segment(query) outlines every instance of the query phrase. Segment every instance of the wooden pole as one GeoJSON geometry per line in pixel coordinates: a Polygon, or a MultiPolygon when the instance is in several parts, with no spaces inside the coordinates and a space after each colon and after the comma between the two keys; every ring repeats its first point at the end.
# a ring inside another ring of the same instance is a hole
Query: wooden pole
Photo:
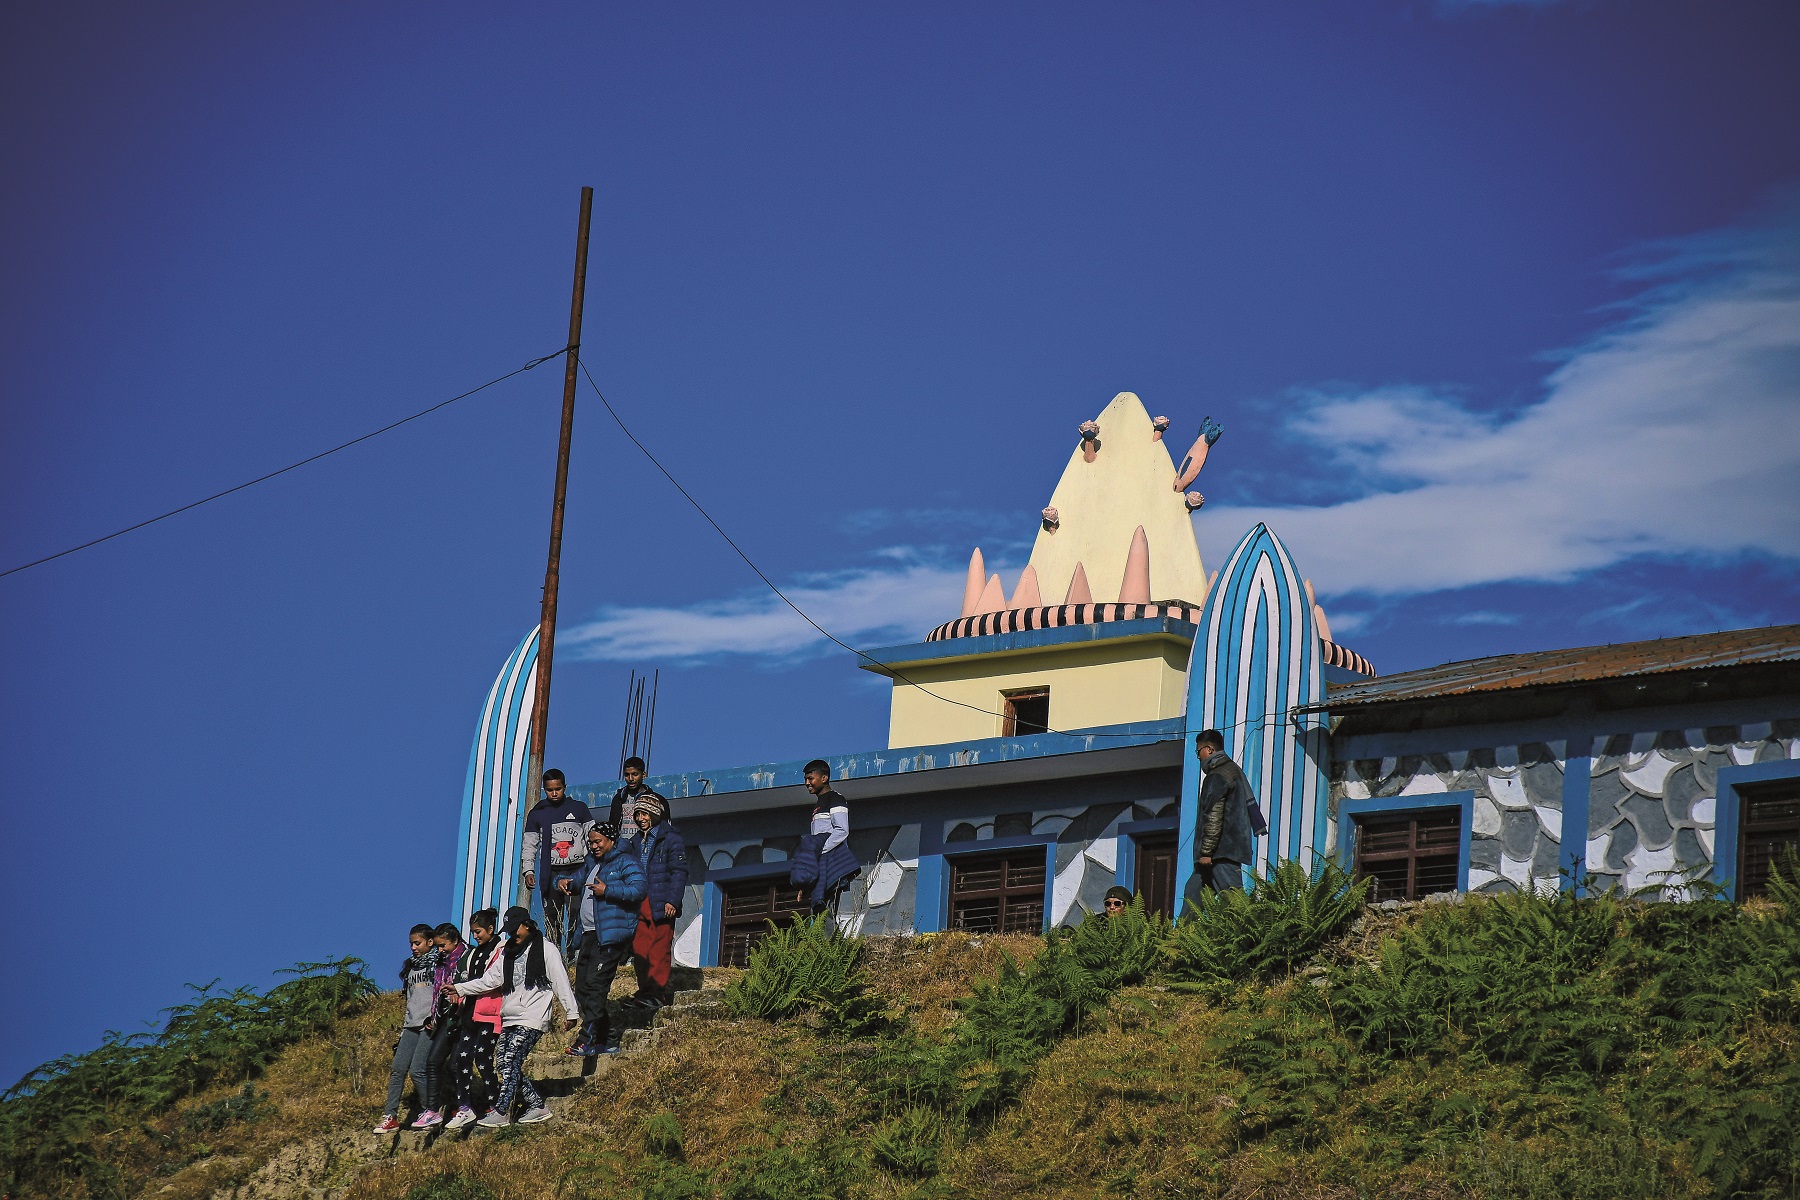
{"type": "Polygon", "coordinates": [[[530,812],[540,798],[550,697],[564,513],[582,329],[586,271],[593,188],[582,187],[565,372],[562,414],[555,479],[549,550],[543,591],[527,779],[526,812],[530,812]]]}

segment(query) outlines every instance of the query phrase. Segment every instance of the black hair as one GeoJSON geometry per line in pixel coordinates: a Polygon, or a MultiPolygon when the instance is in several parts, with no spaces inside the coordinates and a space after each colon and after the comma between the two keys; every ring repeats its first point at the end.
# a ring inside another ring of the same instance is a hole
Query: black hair
{"type": "Polygon", "coordinates": [[[634,768],[643,773],[647,770],[645,762],[642,758],[635,756],[631,756],[626,759],[621,770],[634,768]]]}
{"type": "Polygon", "coordinates": [[[430,924],[418,923],[411,928],[409,935],[422,935],[428,938],[436,936],[436,928],[430,924]]]}
{"type": "Polygon", "coordinates": [[[829,764],[824,759],[813,759],[806,764],[803,771],[803,775],[818,774],[824,774],[829,780],[831,773],[829,764]]]}
{"type": "Polygon", "coordinates": [[[1222,733],[1216,729],[1206,729],[1196,736],[1196,746],[1203,745],[1211,745],[1214,749],[1223,752],[1225,744],[1222,733]]]}
{"type": "Polygon", "coordinates": [[[453,942],[461,942],[463,939],[461,931],[453,923],[445,922],[437,926],[434,932],[434,936],[449,939],[453,942]]]}
{"type": "Polygon", "coordinates": [[[547,783],[553,781],[561,781],[566,782],[566,777],[560,769],[552,768],[545,771],[542,776],[542,782],[547,783]]]}
{"type": "Polygon", "coordinates": [[[497,909],[493,908],[486,908],[471,913],[470,920],[471,924],[491,930],[497,928],[499,916],[497,909]]]}
{"type": "MultiPolygon", "coordinates": [[[[522,924],[530,928],[534,934],[525,953],[526,960],[524,983],[527,988],[550,986],[543,947],[543,937],[535,921],[527,919],[522,924]]],[[[514,964],[520,953],[520,946],[517,937],[509,937],[504,950],[504,993],[511,993],[514,985],[514,964]]]]}

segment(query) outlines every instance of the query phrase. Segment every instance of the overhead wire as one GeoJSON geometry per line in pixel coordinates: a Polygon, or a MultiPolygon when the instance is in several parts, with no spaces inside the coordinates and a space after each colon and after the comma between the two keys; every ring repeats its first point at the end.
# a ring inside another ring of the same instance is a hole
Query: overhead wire
{"type": "Polygon", "coordinates": [[[45,564],[114,539],[254,486],[359,444],[467,398],[574,350],[572,346],[536,358],[509,372],[370,432],[239,484],[80,544],[0,572],[0,579],[45,564]]]}
{"type": "MultiPolygon", "coordinates": [[[[917,689],[923,694],[937,700],[987,715],[1008,719],[1010,715],[937,693],[833,634],[804,610],[771,579],[694,496],[632,431],[598,386],[577,350],[575,360],[588,385],[625,436],[689,503],[773,594],[824,638],[868,663],[879,672],[917,689]]],[[[1059,730],[1046,724],[1045,732],[1068,736],[1112,738],[1134,738],[1140,734],[1059,730]]],[[[1284,718],[1291,715],[1284,711],[1247,717],[1227,726],[1208,726],[1221,732],[1258,722],[1266,725],[1271,718],[1284,718]]],[[[1183,727],[1178,735],[1203,732],[1183,727]]]]}

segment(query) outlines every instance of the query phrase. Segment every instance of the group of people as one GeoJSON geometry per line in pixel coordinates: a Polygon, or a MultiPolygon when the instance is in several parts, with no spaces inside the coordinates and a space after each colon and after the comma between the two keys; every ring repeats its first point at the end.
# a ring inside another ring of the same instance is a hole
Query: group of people
{"type": "MultiPolygon", "coordinates": [[[[522,1102],[521,1124],[545,1121],[552,1115],[524,1070],[525,1061],[552,1022],[552,1003],[560,1003],[570,1029],[582,1032],[566,1053],[590,1057],[619,1052],[607,1005],[616,974],[629,955],[637,990],[624,1004],[652,1010],[669,1002],[674,922],[681,916],[688,875],[686,843],[670,817],[669,801],[645,784],[645,763],[632,757],[604,821],[568,792],[564,774],[555,768],[543,773],[541,798],[526,818],[521,864],[523,884],[542,898],[542,926],[525,907],[480,910],[471,916],[468,942],[454,924],[413,926],[409,954],[401,968],[406,1008],[379,1134],[398,1132],[405,1079],[412,1076],[422,1110],[410,1127],[506,1126],[522,1102]],[[574,984],[571,989],[565,948],[573,948],[574,984]]],[[[1216,730],[1205,730],[1195,740],[1204,773],[1195,846],[1196,884],[1218,891],[1242,887],[1242,868],[1252,857],[1251,835],[1268,830],[1254,795],[1216,730]]],[[[829,764],[815,758],[802,771],[814,802],[807,832],[792,857],[789,880],[814,913],[832,912],[861,868],[851,848],[849,806],[832,786],[829,764]]],[[[1109,915],[1130,905],[1130,891],[1114,887],[1104,899],[1109,915]]]]}
{"type": "Polygon", "coordinates": [[[553,1004],[560,1004],[570,1030],[582,1028],[567,1054],[591,1057],[619,1052],[607,1008],[616,973],[629,955],[638,989],[624,1004],[649,1009],[666,1005],[672,965],[673,924],[680,914],[687,880],[686,845],[669,818],[668,800],[644,785],[644,763],[633,757],[605,821],[596,820],[586,804],[568,795],[565,776],[553,768],[542,775],[542,798],[527,816],[521,867],[523,883],[542,897],[542,925],[525,906],[481,910],[471,915],[467,942],[454,924],[413,926],[409,955],[400,968],[406,1007],[391,1069],[386,1108],[375,1134],[398,1132],[406,1077],[412,1077],[421,1110],[410,1128],[504,1127],[521,1104],[520,1123],[538,1123],[553,1116],[524,1070],[526,1060],[553,1022],[553,1004]],[[571,989],[566,949],[572,949],[575,980],[571,989]]]}

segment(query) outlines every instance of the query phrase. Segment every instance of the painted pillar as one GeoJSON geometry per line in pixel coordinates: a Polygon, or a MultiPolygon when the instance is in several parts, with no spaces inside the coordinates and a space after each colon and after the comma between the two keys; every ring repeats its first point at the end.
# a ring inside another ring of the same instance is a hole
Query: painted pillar
{"type": "Polygon", "coordinates": [[[451,919],[463,927],[471,913],[490,906],[503,910],[513,902],[523,830],[524,773],[528,749],[530,717],[535,689],[538,632],[535,627],[510,654],[487,695],[472,748],[462,801],[451,919]]]}
{"type": "Polygon", "coordinates": [[[1579,883],[1588,870],[1585,860],[1590,806],[1592,738],[1572,736],[1565,746],[1559,862],[1559,890],[1575,889],[1578,896],[1586,893],[1579,883]]]}
{"type": "Polygon", "coordinates": [[[1293,708],[1321,704],[1325,696],[1325,671],[1317,623],[1301,576],[1283,543],[1261,522],[1245,535],[1221,568],[1203,610],[1190,664],[1176,875],[1177,897],[1186,897],[1193,874],[1201,771],[1193,740],[1202,729],[1215,728],[1223,734],[1226,752],[1242,767],[1270,823],[1269,835],[1256,839],[1254,870],[1266,871],[1283,858],[1311,865],[1315,849],[1325,845],[1329,790],[1329,729],[1324,713],[1292,715],[1293,708]]]}

